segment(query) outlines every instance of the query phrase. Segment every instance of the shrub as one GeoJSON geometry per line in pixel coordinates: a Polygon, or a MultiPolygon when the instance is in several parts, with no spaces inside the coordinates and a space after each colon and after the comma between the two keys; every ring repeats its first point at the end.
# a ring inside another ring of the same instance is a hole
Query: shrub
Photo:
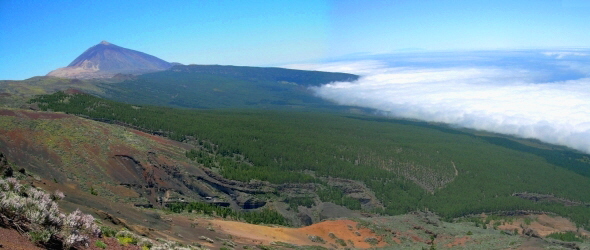
{"type": "Polygon", "coordinates": [[[98,237],[101,233],[99,229],[94,222],[94,218],[90,215],[84,214],[77,210],[67,215],[60,212],[56,201],[64,198],[64,194],[59,191],[49,194],[39,189],[22,185],[14,178],[0,179],[0,223],[8,226],[13,227],[22,232],[29,232],[31,239],[36,242],[46,243],[53,237],[63,239],[63,246],[67,248],[88,244],[88,234],[98,237]]]}
{"type": "Polygon", "coordinates": [[[366,237],[364,241],[374,246],[375,244],[376,246],[379,242],[377,238],[372,237],[368,237],[367,239],[366,237]]]}
{"type": "Polygon", "coordinates": [[[130,244],[133,245],[135,245],[137,243],[136,239],[129,237],[117,237],[117,238],[119,242],[122,246],[126,246],[130,244]]]}
{"type": "Polygon", "coordinates": [[[86,246],[88,242],[88,236],[87,236],[81,232],[88,232],[95,236],[100,236],[100,230],[94,222],[93,216],[86,214],[84,214],[78,209],[66,216],[64,220],[64,227],[61,231],[65,233],[65,246],[73,246],[83,242],[86,246]]]}
{"type": "Polygon", "coordinates": [[[100,229],[104,237],[115,237],[115,236],[117,232],[116,230],[108,226],[101,226],[100,229]]]}
{"type": "Polygon", "coordinates": [[[51,236],[51,232],[50,232],[46,230],[41,230],[43,231],[33,231],[29,232],[29,236],[32,241],[35,242],[47,242],[50,240],[51,236]]]}
{"type": "MultiPolygon", "coordinates": [[[[188,249],[175,242],[164,241],[160,244],[155,244],[149,239],[141,237],[127,230],[122,230],[118,232],[114,229],[107,226],[98,227],[92,215],[83,214],[79,209],[69,214],[61,213],[56,202],[64,198],[64,194],[59,191],[49,194],[37,188],[21,185],[16,178],[0,179],[0,225],[16,228],[19,232],[28,234],[32,241],[44,244],[54,239],[61,240],[63,249],[77,248],[81,246],[88,246],[89,240],[89,235],[96,237],[104,236],[109,237],[116,237],[121,244],[125,245],[130,244],[137,245],[143,249],[163,250],[168,249],[188,249]]],[[[95,242],[95,246],[103,249],[108,246],[101,240],[95,242]]]]}
{"type": "Polygon", "coordinates": [[[552,238],[563,241],[570,242],[583,242],[583,239],[577,236],[575,232],[567,231],[569,232],[558,233],[554,233],[547,235],[548,238],[552,238]]]}
{"type": "Polygon", "coordinates": [[[130,244],[135,245],[139,242],[139,236],[125,229],[116,233],[116,237],[121,245],[125,246],[130,244]]]}
{"type": "Polygon", "coordinates": [[[308,237],[311,241],[316,243],[320,243],[324,244],[325,242],[325,240],[319,236],[313,235],[309,235],[308,237]]]}
{"type": "Polygon", "coordinates": [[[153,241],[147,238],[141,237],[143,238],[140,238],[137,244],[139,246],[143,249],[145,248],[147,249],[151,249],[154,245],[153,241]]]}
{"type": "MultiPolygon", "coordinates": [[[[184,246],[184,245],[177,242],[164,240],[162,239],[158,239],[156,244],[153,247],[149,248],[145,246],[142,247],[142,249],[159,250],[185,250],[196,249],[192,246],[184,246]]],[[[201,248],[196,248],[199,249],[201,248]]]]}
{"type": "Polygon", "coordinates": [[[338,243],[340,245],[345,247],[346,246],[347,246],[346,242],[342,239],[338,238],[337,240],[336,238],[336,243],[338,243]]]}
{"type": "Polygon", "coordinates": [[[107,247],[107,245],[102,241],[98,240],[95,242],[95,246],[100,248],[102,249],[106,249],[107,247]]]}
{"type": "Polygon", "coordinates": [[[534,220],[528,217],[526,217],[524,218],[524,222],[526,225],[530,225],[532,222],[534,220]]]}

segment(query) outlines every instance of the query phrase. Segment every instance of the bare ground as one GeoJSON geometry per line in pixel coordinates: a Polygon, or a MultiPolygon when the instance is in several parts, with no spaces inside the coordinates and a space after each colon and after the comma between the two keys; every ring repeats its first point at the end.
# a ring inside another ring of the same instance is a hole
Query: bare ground
{"type": "Polygon", "coordinates": [[[309,246],[314,245],[335,248],[339,248],[344,247],[337,242],[337,238],[343,240],[347,245],[347,247],[351,247],[350,241],[355,248],[361,248],[382,247],[387,244],[382,241],[380,236],[377,235],[369,229],[365,228],[361,228],[357,229],[357,222],[349,220],[335,220],[322,222],[301,228],[291,228],[267,226],[255,225],[234,221],[212,220],[208,220],[216,230],[232,235],[244,243],[249,244],[259,244],[268,245],[274,242],[283,242],[301,246],[309,246]],[[313,242],[309,236],[317,236],[323,239],[326,243],[313,242]],[[368,238],[376,238],[379,242],[375,246],[364,241],[368,238]]]}

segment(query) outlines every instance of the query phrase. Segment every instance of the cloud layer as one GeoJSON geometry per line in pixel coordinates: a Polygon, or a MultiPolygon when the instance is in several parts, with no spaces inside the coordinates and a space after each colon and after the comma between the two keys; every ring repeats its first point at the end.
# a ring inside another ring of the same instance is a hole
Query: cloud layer
{"type": "Polygon", "coordinates": [[[475,53],[468,59],[457,60],[455,56],[445,56],[435,64],[427,60],[428,55],[413,56],[373,60],[363,60],[310,65],[290,65],[294,68],[355,73],[362,76],[357,82],[337,82],[314,88],[317,95],[341,104],[372,108],[382,111],[391,116],[452,124],[469,128],[538,139],[545,142],[568,146],[590,154],[590,79],[586,75],[585,69],[579,69],[570,66],[584,64],[579,61],[570,62],[562,60],[569,56],[579,57],[586,52],[532,52],[525,54],[512,55],[515,60],[506,60],[506,54],[483,55],[475,53]],[[515,63],[506,65],[506,61],[515,63]]]}

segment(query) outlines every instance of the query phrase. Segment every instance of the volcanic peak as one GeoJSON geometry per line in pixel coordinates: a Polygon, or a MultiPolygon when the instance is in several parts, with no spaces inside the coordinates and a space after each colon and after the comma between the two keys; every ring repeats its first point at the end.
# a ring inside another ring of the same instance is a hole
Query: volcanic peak
{"type": "Polygon", "coordinates": [[[165,70],[173,66],[172,64],[156,57],[145,53],[121,47],[106,41],[101,41],[100,43],[88,49],[74,60],[66,67],[55,70],[47,75],[52,76],[66,78],[110,78],[117,74],[140,74],[165,70]]]}

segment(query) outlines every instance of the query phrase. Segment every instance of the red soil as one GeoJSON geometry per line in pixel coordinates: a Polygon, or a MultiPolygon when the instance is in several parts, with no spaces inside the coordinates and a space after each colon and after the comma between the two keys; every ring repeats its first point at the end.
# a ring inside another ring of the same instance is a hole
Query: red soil
{"type": "MultiPolygon", "coordinates": [[[[527,216],[532,220],[528,226],[525,222],[524,217],[519,219],[514,220],[512,223],[506,223],[497,227],[501,230],[507,230],[512,231],[516,229],[520,235],[522,233],[524,228],[529,228],[533,230],[541,237],[545,237],[550,234],[560,232],[573,231],[577,233],[578,229],[574,223],[567,219],[562,217],[556,216],[551,216],[544,214],[538,215],[531,215],[527,216]]],[[[584,230],[580,230],[580,234],[588,236],[590,235],[590,233],[584,230]]]]}
{"type": "Polygon", "coordinates": [[[21,250],[38,249],[43,249],[38,247],[29,240],[27,236],[22,235],[15,230],[11,229],[3,228],[0,227],[0,248],[5,249],[21,250]]]}
{"type": "Polygon", "coordinates": [[[468,236],[463,236],[465,237],[457,238],[452,242],[448,244],[445,245],[446,247],[451,248],[457,246],[464,246],[470,239],[470,237],[468,236]]]}
{"type": "Polygon", "coordinates": [[[243,243],[268,245],[272,242],[284,242],[301,246],[308,245],[317,245],[335,248],[343,247],[330,237],[332,233],[336,238],[344,240],[347,244],[347,247],[351,247],[349,242],[353,242],[355,248],[361,248],[382,247],[386,245],[382,238],[374,233],[370,229],[364,228],[357,229],[357,222],[349,220],[342,220],[326,221],[302,228],[292,228],[274,227],[248,224],[240,222],[217,220],[208,220],[218,230],[232,235],[244,241],[243,243]],[[326,241],[326,244],[312,242],[309,238],[311,235],[320,237],[326,241]],[[375,247],[365,241],[366,238],[376,238],[379,242],[375,247]],[[361,236],[356,235],[357,231],[361,236]]]}

